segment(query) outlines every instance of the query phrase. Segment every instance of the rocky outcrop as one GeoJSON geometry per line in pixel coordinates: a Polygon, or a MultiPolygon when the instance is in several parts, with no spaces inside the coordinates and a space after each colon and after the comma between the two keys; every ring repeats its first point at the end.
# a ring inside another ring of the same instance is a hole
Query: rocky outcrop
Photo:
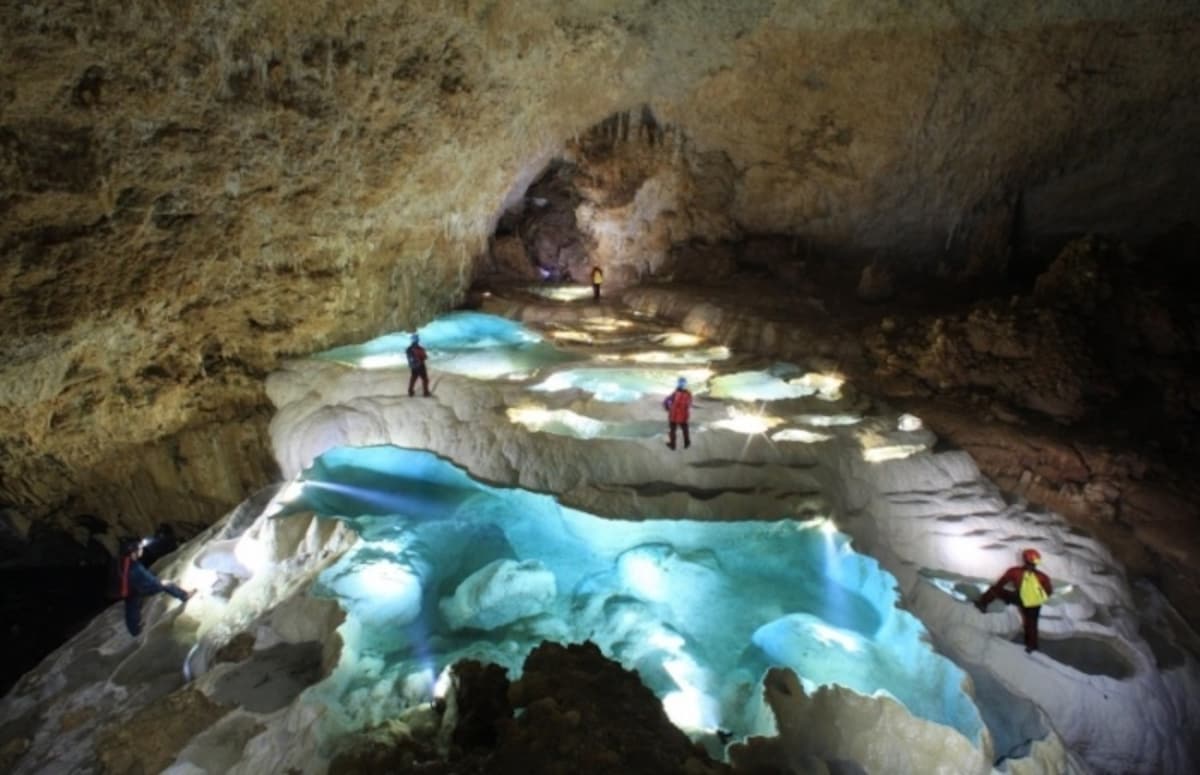
{"type": "Polygon", "coordinates": [[[190,689],[182,689],[148,705],[120,724],[111,726],[96,743],[97,754],[102,772],[108,773],[161,771],[172,763],[177,753],[194,734],[197,728],[207,728],[231,710],[214,702],[202,692],[190,689]]]}
{"type": "Polygon", "coordinates": [[[1017,300],[1015,304],[987,303],[964,312],[912,320],[883,319],[866,346],[878,366],[875,374],[881,379],[906,378],[916,380],[930,394],[967,390],[995,396],[1018,407],[1065,422],[1080,420],[1091,406],[1117,395],[1113,377],[1100,367],[1086,341],[1088,332],[1077,321],[1017,300]]]}
{"type": "Polygon", "coordinates": [[[535,649],[526,660],[520,678],[511,684],[500,667],[465,661],[453,666],[452,681],[438,729],[428,730],[444,740],[442,752],[434,741],[412,734],[411,728],[397,727],[392,736],[369,731],[330,764],[331,775],[418,769],[429,773],[676,773],[731,773],[730,767],[714,761],[668,720],[660,703],[634,673],[607,659],[593,643],[564,646],[547,642],[535,649]]]}

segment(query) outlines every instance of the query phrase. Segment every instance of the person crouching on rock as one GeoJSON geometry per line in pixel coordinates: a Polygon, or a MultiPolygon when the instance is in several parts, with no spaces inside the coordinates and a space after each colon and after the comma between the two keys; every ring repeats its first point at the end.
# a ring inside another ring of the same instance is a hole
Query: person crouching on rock
{"type": "Polygon", "coordinates": [[[124,600],[126,625],[130,635],[137,636],[142,631],[141,609],[144,598],[163,592],[167,593],[181,601],[186,603],[192,594],[171,583],[163,583],[141,563],[144,546],[144,541],[132,541],[125,545],[119,560],[118,595],[124,600]]]}
{"type": "Polygon", "coordinates": [[[681,429],[685,448],[690,447],[689,426],[690,409],[692,405],[692,394],[686,388],[687,382],[684,377],[679,377],[675,391],[664,399],[663,405],[668,413],[669,429],[669,439],[667,446],[672,449],[676,449],[676,433],[677,427],[681,429]]]}
{"type": "Polygon", "coordinates": [[[1041,560],[1041,554],[1035,549],[1027,549],[1022,552],[1022,565],[1009,568],[974,604],[980,612],[985,612],[989,603],[998,597],[1007,604],[1017,605],[1021,614],[1024,631],[1025,650],[1028,654],[1038,649],[1038,624],[1041,606],[1053,593],[1052,583],[1046,574],[1036,569],[1041,560]]]}

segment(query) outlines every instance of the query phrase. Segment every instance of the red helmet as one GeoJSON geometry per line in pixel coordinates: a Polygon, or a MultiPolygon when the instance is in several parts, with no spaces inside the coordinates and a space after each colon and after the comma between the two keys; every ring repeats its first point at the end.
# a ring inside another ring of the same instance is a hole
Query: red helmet
{"type": "Polygon", "coordinates": [[[1041,554],[1035,549],[1029,548],[1031,549],[1025,549],[1022,553],[1022,559],[1024,563],[1035,565],[1041,562],[1041,554]]]}

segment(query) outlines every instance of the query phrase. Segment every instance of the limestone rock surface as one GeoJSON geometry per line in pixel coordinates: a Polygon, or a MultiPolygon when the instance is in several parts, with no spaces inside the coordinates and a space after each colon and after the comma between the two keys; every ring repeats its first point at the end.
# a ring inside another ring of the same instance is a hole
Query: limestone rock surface
{"type": "Polygon", "coordinates": [[[295,6],[260,0],[106,3],[5,0],[0,41],[0,493],[16,536],[21,524],[87,512],[135,528],[175,516],[209,520],[273,475],[264,440],[262,377],[284,358],[427,320],[460,299],[497,223],[555,157],[568,157],[572,140],[614,116],[648,110],[663,137],[647,167],[619,149],[607,169],[630,190],[604,190],[584,218],[621,280],[659,271],[676,242],[778,234],[843,253],[888,251],[932,266],[944,257],[984,268],[1002,266],[1012,233],[1033,245],[1095,228],[1135,239],[1196,216],[1196,51],[1200,34],[1193,3],[1065,0],[1003,8],[987,0],[800,4],[698,0],[677,3],[619,2],[316,2],[295,6]]]}

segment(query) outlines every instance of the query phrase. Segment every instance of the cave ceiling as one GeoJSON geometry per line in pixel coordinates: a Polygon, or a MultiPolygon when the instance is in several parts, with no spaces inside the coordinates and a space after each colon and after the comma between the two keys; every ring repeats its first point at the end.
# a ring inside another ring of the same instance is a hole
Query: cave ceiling
{"type": "Polygon", "coordinates": [[[1198,216],[1197,3],[1063,0],[1014,7],[990,2],[597,1],[315,2],[4,2],[0,78],[0,502],[20,530],[67,502],[142,529],[164,510],[202,523],[272,476],[262,379],[281,359],[423,322],[461,300],[498,222],[554,159],[576,157],[597,126],[656,144],[658,179],[674,181],[669,205],[579,215],[654,222],[657,246],[786,234],[827,250],[925,266],[982,259],[1015,237],[1035,247],[1094,231],[1137,242],[1198,216]]]}

